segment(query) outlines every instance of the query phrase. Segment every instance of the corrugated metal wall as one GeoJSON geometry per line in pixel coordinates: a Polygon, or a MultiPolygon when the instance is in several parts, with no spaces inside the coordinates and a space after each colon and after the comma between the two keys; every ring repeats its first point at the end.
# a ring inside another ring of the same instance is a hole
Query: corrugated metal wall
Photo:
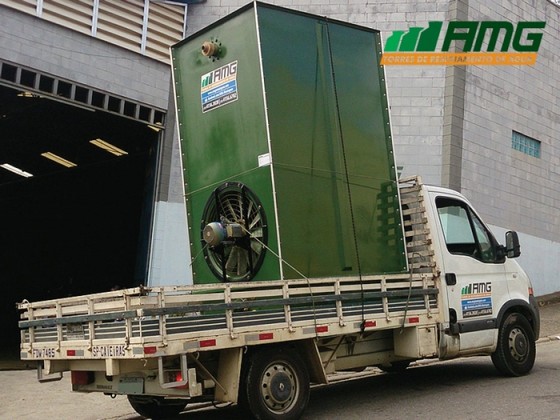
{"type": "Polygon", "coordinates": [[[63,0],[0,0],[1,4],[38,17],[62,26],[94,37],[166,63],[169,63],[169,46],[184,38],[184,33],[186,14],[186,6],[172,5],[153,3],[148,0],[75,0],[71,1],[63,0]]]}

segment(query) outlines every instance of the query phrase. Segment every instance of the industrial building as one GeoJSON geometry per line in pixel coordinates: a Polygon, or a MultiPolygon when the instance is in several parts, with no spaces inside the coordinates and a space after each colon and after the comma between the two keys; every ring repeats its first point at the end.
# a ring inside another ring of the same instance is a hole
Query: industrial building
{"type": "MultiPolygon", "coordinates": [[[[178,1],[120,0],[0,0],[0,142],[0,210],[4,243],[0,259],[0,278],[10,291],[2,296],[0,306],[12,324],[18,322],[13,302],[23,299],[44,299],[146,284],[155,285],[191,282],[180,154],[176,131],[168,47],[248,2],[243,0],[210,0],[186,5],[178,1]]],[[[488,3],[479,0],[393,1],[329,1],[285,0],[275,4],[379,29],[385,39],[394,31],[427,26],[430,21],[542,21],[546,23],[535,66],[385,66],[396,161],[403,175],[419,174],[428,183],[456,189],[468,197],[502,242],[506,228],[519,231],[523,249],[520,261],[533,280],[537,296],[560,290],[557,274],[560,269],[560,100],[556,92],[560,84],[560,6],[550,0],[520,0],[488,3]]]]}
{"type": "MultiPolygon", "coordinates": [[[[184,254],[187,250],[183,200],[180,181],[174,186],[168,182],[171,172],[179,180],[180,171],[173,148],[174,114],[169,105],[171,78],[169,63],[169,46],[184,38],[186,25],[186,6],[175,3],[144,1],[56,1],[2,0],[0,4],[0,123],[0,198],[1,230],[4,241],[0,258],[0,274],[5,290],[0,301],[2,316],[10,326],[17,326],[16,301],[52,298],[135,286],[146,283],[151,269],[155,276],[180,277],[157,263],[150,265],[155,241],[162,250],[171,241],[167,257],[178,255],[184,263],[181,281],[187,282],[184,254]],[[159,236],[151,233],[153,226],[171,233],[159,236]]],[[[16,327],[8,338],[15,344],[19,339],[16,327]]]]}

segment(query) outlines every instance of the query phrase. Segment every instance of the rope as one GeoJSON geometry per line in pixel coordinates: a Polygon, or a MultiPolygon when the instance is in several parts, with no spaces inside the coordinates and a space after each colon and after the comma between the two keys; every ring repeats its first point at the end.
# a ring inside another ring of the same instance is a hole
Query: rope
{"type": "MultiPolygon", "coordinates": [[[[296,268],[285,260],[278,254],[259,239],[255,237],[250,238],[255,240],[276,257],[280,263],[284,263],[285,264],[294,271],[302,278],[306,280],[311,298],[312,307],[313,313],[313,317],[316,336],[317,338],[317,325],[316,312],[315,301],[310,280],[309,278],[296,268]]],[[[241,226],[243,230],[246,233],[250,235],[251,233],[243,226],[241,226]]]]}

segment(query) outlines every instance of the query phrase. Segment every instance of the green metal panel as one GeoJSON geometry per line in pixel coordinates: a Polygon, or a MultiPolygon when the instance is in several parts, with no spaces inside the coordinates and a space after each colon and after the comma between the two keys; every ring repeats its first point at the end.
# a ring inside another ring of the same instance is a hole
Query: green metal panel
{"type": "MultiPolygon", "coordinates": [[[[214,189],[228,181],[240,182],[248,186],[261,201],[270,227],[275,225],[270,166],[258,166],[258,156],[269,152],[266,128],[260,61],[258,50],[254,9],[248,8],[192,36],[172,48],[173,69],[181,144],[183,153],[183,163],[193,270],[195,283],[206,283],[218,281],[205,262],[201,241],[201,220],[206,203],[211,200],[214,189]],[[205,75],[236,61],[237,65],[236,82],[238,99],[203,112],[201,94],[205,75]],[[211,59],[200,54],[203,42],[211,40],[221,42],[223,51],[219,59],[211,59]]],[[[279,262],[274,258],[267,258],[254,280],[279,279],[279,262]]],[[[271,249],[278,253],[275,229],[269,229],[268,242],[271,249]]]]}
{"type": "MultiPolygon", "coordinates": [[[[380,41],[378,32],[318,17],[288,12],[274,8],[260,8],[258,12],[271,139],[282,253],[284,259],[308,277],[358,275],[358,257],[362,274],[404,271],[406,267],[392,146],[383,72],[379,65],[380,41]]],[[[301,277],[286,267],[285,276],[289,278],[301,277]]]]}
{"type": "Polygon", "coordinates": [[[280,252],[286,263],[282,266],[283,278],[317,277],[406,271],[406,264],[383,72],[380,66],[380,37],[377,31],[254,2],[172,48],[173,64],[185,177],[195,283],[219,282],[202,257],[201,226],[202,214],[216,187],[227,181],[240,182],[249,187],[261,202],[267,218],[269,250],[254,280],[281,278],[280,264],[275,254],[280,252]],[[203,109],[205,75],[231,63],[238,65],[232,96],[224,96],[208,109],[203,109]],[[222,49],[218,57],[211,59],[200,53],[204,41],[212,41],[222,49]],[[270,153],[272,163],[259,166],[259,157],[270,153]]]}

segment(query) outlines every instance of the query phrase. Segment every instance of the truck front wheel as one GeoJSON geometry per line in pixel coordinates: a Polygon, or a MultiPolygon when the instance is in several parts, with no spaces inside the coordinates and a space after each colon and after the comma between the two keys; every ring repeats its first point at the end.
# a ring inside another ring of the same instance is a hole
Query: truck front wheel
{"type": "Polygon", "coordinates": [[[309,376],[304,364],[298,354],[287,348],[262,349],[250,356],[242,386],[240,399],[244,406],[259,420],[274,420],[278,419],[287,420],[299,418],[307,405],[310,391],[309,376]]]}
{"type": "Polygon", "coordinates": [[[492,355],[492,360],[497,370],[501,373],[507,376],[521,376],[527,374],[532,368],[534,364],[536,352],[536,347],[533,329],[527,319],[522,315],[518,313],[511,313],[505,319],[498,333],[498,341],[496,350],[492,355]]]}
{"type": "Polygon", "coordinates": [[[128,399],[130,404],[135,411],[142,416],[154,419],[163,419],[176,416],[182,411],[184,410],[187,404],[185,400],[177,399],[166,399],[162,397],[135,395],[128,395],[128,399]]]}

